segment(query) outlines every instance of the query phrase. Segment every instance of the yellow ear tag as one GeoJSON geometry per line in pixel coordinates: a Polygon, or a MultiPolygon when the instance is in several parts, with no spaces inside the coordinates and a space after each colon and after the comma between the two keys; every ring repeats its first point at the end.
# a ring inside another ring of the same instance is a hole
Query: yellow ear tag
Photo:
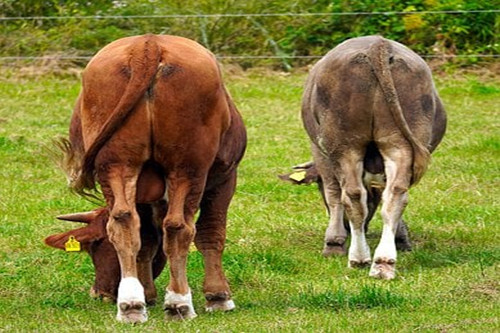
{"type": "Polygon", "coordinates": [[[76,252],[81,251],[81,249],[80,242],[77,241],[74,236],[70,236],[68,240],[65,244],[65,251],[70,252],[76,252]]]}
{"type": "Polygon", "coordinates": [[[299,182],[305,179],[306,171],[297,171],[299,172],[295,172],[289,175],[290,180],[291,179],[299,182]]]}
{"type": "Polygon", "coordinates": [[[194,243],[191,243],[189,248],[189,252],[196,252],[197,250],[197,248],[194,243]]]}

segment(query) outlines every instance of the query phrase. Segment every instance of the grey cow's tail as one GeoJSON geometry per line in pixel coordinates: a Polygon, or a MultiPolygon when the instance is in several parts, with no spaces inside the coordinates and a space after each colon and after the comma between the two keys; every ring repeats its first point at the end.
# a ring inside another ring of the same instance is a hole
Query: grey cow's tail
{"type": "Polygon", "coordinates": [[[115,108],[107,120],[102,127],[97,137],[85,153],[82,163],[81,171],[75,180],[72,185],[74,191],[85,196],[87,190],[95,189],[95,160],[100,150],[120,127],[129,116],[137,103],[146,92],[150,86],[156,74],[161,57],[161,51],[154,39],[154,35],[144,35],[144,42],[134,47],[130,56],[129,65],[131,72],[131,76],[123,94],[115,108]]]}
{"type": "Polygon", "coordinates": [[[415,138],[405,119],[398,97],[390,69],[389,62],[390,57],[389,44],[385,39],[381,38],[371,48],[369,55],[375,74],[380,84],[385,99],[396,124],[405,138],[410,142],[413,150],[413,172],[411,184],[416,184],[422,177],[426,170],[430,160],[430,151],[415,138]]]}

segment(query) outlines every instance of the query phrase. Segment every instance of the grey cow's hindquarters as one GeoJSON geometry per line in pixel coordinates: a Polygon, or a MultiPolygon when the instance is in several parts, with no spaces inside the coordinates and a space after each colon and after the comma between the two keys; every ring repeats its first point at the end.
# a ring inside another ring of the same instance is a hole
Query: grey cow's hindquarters
{"type": "Polygon", "coordinates": [[[434,86],[429,68],[421,58],[403,45],[377,36],[368,36],[348,40],[334,48],[313,67],[306,82],[302,105],[302,117],[304,126],[312,142],[312,151],[318,172],[318,182],[323,191],[324,199],[330,215],[329,223],[325,236],[324,255],[343,254],[347,230],[343,222],[347,218],[351,235],[351,244],[349,250],[349,267],[364,266],[370,262],[370,250],[366,242],[365,231],[380,201],[382,201],[381,215],[384,225],[381,239],[375,250],[370,275],[384,279],[395,278],[396,248],[410,249],[406,227],[401,217],[408,201],[408,189],[420,179],[428,165],[430,153],[440,141],[446,127],[446,117],[434,86]],[[382,175],[383,184],[363,183],[367,174],[382,175]]]}

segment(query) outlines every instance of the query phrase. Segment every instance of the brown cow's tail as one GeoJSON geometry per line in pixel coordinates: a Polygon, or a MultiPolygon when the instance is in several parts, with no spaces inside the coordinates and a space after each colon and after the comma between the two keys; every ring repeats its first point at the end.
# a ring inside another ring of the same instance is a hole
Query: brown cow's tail
{"type": "Polygon", "coordinates": [[[85,195],[87,190],[91,190],[95,189],[95,160],[99,152],[102,148],[130,115],[134,107],[146,92],[151,85],[158,68],[161,57],[161,51],[154,39],[154,35],[145,35],[144,42],[134,47],[131,52],[128,65],[131,72],[131,76],[129,81],[121,98],[109,117],[102,127],[100,132],[93,143],[90,146],[84,155],[80,174],[73,184],[73,188],[77,193],[85,195]]]}
{"type": "Polygon", "coordinates": [[[371,48],[369,55],[375,74],[379,82],[388,106],[397,126],[406,139],[410,142],[413,152],[413,173],[411,183],[416,184],[421,179],[427,168],[430,158],[430,151],[415,138],[405,119],[398,97],[390,69],[389,62],[391,56],[389,43],[385,40],[381,38],[371,48]]]}

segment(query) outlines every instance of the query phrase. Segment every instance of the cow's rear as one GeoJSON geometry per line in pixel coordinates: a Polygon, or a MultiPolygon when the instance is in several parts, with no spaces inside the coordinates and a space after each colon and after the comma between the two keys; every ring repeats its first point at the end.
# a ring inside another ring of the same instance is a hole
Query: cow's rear
{"type": "Polygon", "coordinates": [[[437,145],[443,136],[445,127],[445,114],[434,86],[429,68],[422,59],[401,44],[375,36],[350,39],[335,48],[314,66],[306,84],[302,109],[304,125],[312,141],[312,151],[318,171],[324,183],[325,200],[330,211],[330,222],[325,235],[326,250],[343,246],[348,234],[342,222],[345,211],[349,220],[352,239],[349,251],[349,267],[368,266],[371,262],[370,250],[366,242],[363,225],[372,212],[367,205],[367,199],[373,190],[383,189],[382,196],[383,203],[381,212],[384,223],[382,238],[375,252],[370,275],[390,279],[395,276],[396,251],[394,238],[408,199],[408,189],[421,178],[428,165],[430,153],[437,145]]]}
{"type": "Polygon", "coordinates": [[[141,246],[139,231],[141,225],[136,206],[139,197],[152,202],[162,200],[164,189],[169,207],[161,225],[164,237],[163,247],[168,259],[171,275],[164,305],[167,316],[178,319],[193,318],[195,314],[185,271],[189,245],[195,238],[194,216],[200,205],[207,200],[198,220],[201,236],[197,236],[196,243],[205,256],[207,273],[204,290],[207,298],[207,309],[229,310],[233,308],[228,284],[221,269],[221,257],[225,239],[225,221],[227,208],[234,191],[236,167],[243,154],[246,141],[243,124],[224,87],[215,57],[199,44],[181,37],[146,35],[121,39],[106,46],[91,61],[83,74],[83,87],[73,119],[81,123],[81,139],[74,135],[72,144],[77,147],[82,140],[81,160],[75,162],[77,177],[73,183],[77,191],[83,192],[93,188],[98,180],[110,211],[106,230],[119,258],[122,278],[118,290],[118,319],[127,322],[141,322],[147,319],[143,286],[138,279],[137,255],[141,246]],[[212,237],[204,230],[208,225],[218,237],[212,237]],[[216,184],[207,187],[208,177],[218,180],[216,184]],[[151,191],[139,182],[139,175],[144,182],[151,184],[151,191]]]}

